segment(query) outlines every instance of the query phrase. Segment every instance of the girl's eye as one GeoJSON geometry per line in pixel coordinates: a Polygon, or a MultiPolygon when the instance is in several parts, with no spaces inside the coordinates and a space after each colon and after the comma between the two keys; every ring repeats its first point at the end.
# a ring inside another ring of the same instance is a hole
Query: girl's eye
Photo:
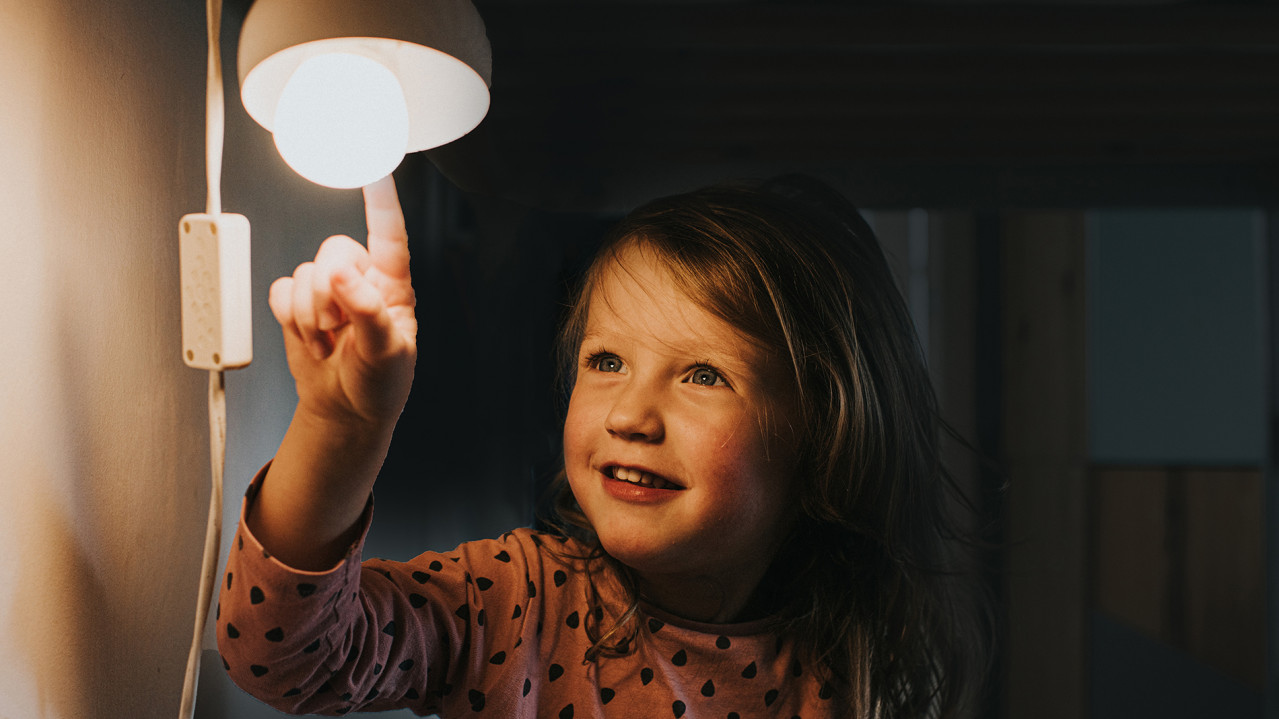
{"type": "Polygon", "coordinates": [[[697,367],[691,374],[688,381],[694,384],[708,386],[725,385],[726,383],[720,375],[717,370],[709,367],[697,367]]]}
{"type": "Polygon", "coordinates": [[[588,366],[598,371],[614,373],[622,371],[622,363],[617,357],[606,354],[596,354],[588,358],[588,366]]]}

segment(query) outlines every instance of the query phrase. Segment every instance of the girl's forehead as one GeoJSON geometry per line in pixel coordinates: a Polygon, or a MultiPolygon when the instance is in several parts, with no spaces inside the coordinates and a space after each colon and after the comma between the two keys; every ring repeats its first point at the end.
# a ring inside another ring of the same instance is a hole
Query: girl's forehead
{"type": "Polygon", "coordinates": [[[611,251],[598,269],[592,295],[622,292],[629,294],[642,294],[663,296],[680,295],[682,300],[690,301],[686,291],[676,280],[667,257],[645,243],[630,242],[611,251]]]}
{"type": "Polygon", "coordinates": [[[641,238],[630,238],[608,252],[595,274],[591,295],[592,303],[598,296],[608,300],[624,297],[646,301],[656,301],[694,308],[713,315],[714,310],[694,285],[681,280],[670,257],[655,245],[641,238]]]}
{"type": "Polygon", "coordinates": [[[736,356],[753,365],[762,364],[771,352],[758,341],[725,320],[679,281],[662,254],[641,244],[622,248],[597,273],[586,310],[585,341],[607,339],[657,343],[679,351],[712,353],[716,356],[736,356]]]}
{"type": "Polygon", "coordinates": [[[717,318],[708,324],[708,316],[714,316],[690,295],[678,282],[663,258],[651,251],[628,247],[612,255],[596,275],[587,306],[587,332],[621,325],[653,331],[683,329],[693,329],[689,325],[717,329],[728,324],[717,318]]]}

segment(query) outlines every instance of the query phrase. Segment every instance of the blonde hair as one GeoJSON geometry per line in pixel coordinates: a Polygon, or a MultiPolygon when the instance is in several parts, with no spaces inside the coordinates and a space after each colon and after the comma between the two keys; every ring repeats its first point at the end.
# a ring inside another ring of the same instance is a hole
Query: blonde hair
{"type": "MultiPolygon", "coordinates": [[[[963,716],[975,711],[991,661],[990,608],[979,588],[951,560],[958,533],[947,509],[958,490],[939,459],[938,440],[944,427],[909,315],[873,233],[849,201],[812,178],[791,176],[760,184],[722,185],[654,201],[636,210],[613,229],[587,271],[558,338],[564,388],[571,389],[591,292],[624,249],[640,244],[657,254],[687,297],[770,349],[790,367],[796,399],[799,478],[798,521],[770,571],[784,574],[797,592],[771,599],[782,626],[855,715],[884,717],[963,716]]],[[[612,561],[632,597],[632,604],[610,627],[594,626],[592,656],[626,649],[634,638],[636,597],[630,570],[612,561]]],[[[555,482],[554,524],[584,540],[604,562],[609,562],[562,474],[555,482]]]]}

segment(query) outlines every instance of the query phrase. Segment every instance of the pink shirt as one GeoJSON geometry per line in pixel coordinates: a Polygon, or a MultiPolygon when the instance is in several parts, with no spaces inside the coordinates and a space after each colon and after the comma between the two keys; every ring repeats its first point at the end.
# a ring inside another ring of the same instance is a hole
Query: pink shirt
{"type": "MultiPolygon", "coordinates": [[[[727,625],[693,623],[641,604],[638,636],[627,654],[585,662],[589,584],[584,562],[565,557],[584,553],[578,543],[520,528],[497,539],[468,542],[447,553],[425,553],[406,563],[374,559],[359,563],[362,538],[335,569],[319,573],[294,570],[270,556],[244,525],[262,475],[249,489],[220,592],[217,619],[218,644],[227,672],[242,689],[283,712],[334,714],[407,708],[421,715],[577,719],[595,717],[651,719],[660,718],[834,717],[835,704],[807,667],[796,661],[791,642],[771,631],[769,620],[727,625]]],[[[603,628],[626,607],[624,595],[614,576],[598,569],[593,575],[604,606],[603,628]]]]}

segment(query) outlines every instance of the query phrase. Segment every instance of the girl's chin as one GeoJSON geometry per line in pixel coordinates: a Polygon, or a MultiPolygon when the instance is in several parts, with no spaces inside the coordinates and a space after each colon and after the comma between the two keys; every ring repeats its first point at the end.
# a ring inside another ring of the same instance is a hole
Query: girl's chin
{"type": "Polygon", "coordinates": [[[629,563],[633,560],[638,560],[642,561],[644,557],[650,556],[656,553],[656,548],[642,538],[615,526],[599,531],[600,525],[596,524],[601,544],[607,553],[617,559],[629,563]]]}
{"type": "Polygon", "coordinates": [[[672,567],[684,565],[694,558],[692,550],[671,541],[670,537],[662,538],[647,536],[641,532],[629,532],[623,528],[613,527],[611,531],[606,531],[599,534],[600,541],[603,548],[611,557],[641,574],[656,574],[669,572],[672,567]]]}

